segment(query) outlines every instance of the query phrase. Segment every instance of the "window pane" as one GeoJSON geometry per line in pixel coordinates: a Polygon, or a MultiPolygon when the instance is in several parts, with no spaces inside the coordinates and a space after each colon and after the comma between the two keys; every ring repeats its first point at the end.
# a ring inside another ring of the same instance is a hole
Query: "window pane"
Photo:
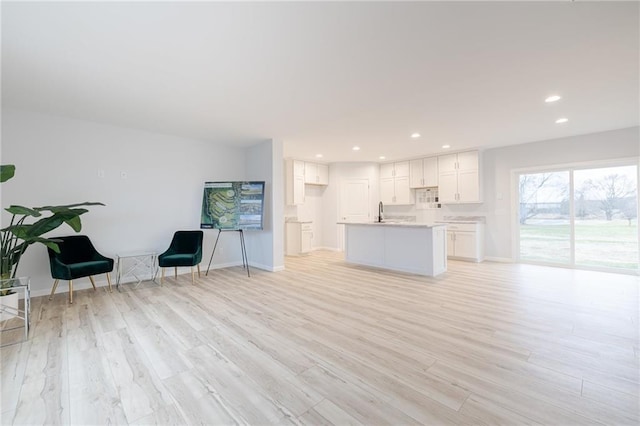
{"type": "Polygon", "coordinates": [[[524,174],[519,176],[520,259],[539,262],[560,263],[570,263],[571,259],[569,202],[570,193],[569,171],[548,173],[524,174]]]}
{"type": "Polygon", "coordinates": [[[636,166],[617,167],[579,170],[574,171],[575,227],[575,236],[576,264],[587,266],[599,266],[630,269],[638,269],[638,231],[637,170],[636,166]]]}

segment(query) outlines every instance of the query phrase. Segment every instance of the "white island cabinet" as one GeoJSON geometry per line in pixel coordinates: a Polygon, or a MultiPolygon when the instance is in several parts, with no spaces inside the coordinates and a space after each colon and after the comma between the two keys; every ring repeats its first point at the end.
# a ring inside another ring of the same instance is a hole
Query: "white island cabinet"
{"type": "Polygon", "coordinates": [[[345,225],[345,261],[352,263],[429,276],[436,276],[447,271],[447,250],[446,225],[409,223],[340,223],[345,225]]]}

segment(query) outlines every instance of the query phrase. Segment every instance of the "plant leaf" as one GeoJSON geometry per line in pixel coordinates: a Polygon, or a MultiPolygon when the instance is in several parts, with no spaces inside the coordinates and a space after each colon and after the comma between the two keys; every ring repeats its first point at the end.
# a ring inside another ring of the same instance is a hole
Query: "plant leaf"
{"type": "Polygon", "coordinates": [[[30,240],[28,244],[24,242],[17,246],[15,250],[19,253],[23,245],[28,245],[35,243],[41,243],[46,246],[50,248],[57,253],[61,253],[59,247],[57,243],[63,241],[58,239],[52,239],[40,237],[35,237],[30,240]]]}
{"type": "Polygon", "coordinates": [[[34,209],[28,207],[15,205],[13,205],[8,208],[4,209],[8,212],[15,215],[21,215],[37,217],[41,216],[40,212],[34,209]]]}
{"type": "Polygon", "coordinates": [[[79,216],[75,216],[75,217],[65,220],[65,224],[66,223],[76,232],[80,232],[82,227],[81,220],[79,216]]]}
{"type": "Polygon", "coordinates": [[[12,178],[15,174],[15,165],[0,165],[0,182],[4,182],[12,178]]]}
{"type": "Polygon", "coordinates": [[[66,220],[58,215],[53,215],[55,216],[46,217],[39,220],[33,224],[16,226],[10,231],[17,237],[26,241],[31,241],[31,240],[57,228],[66,220]]]}
{"type": "Polygon", "coordinates": [[[33,208],[39,211],[57,211],[59,210],[71,208],[83,206],[95,206],[97,205],[104,206],[106,205],[100,202],[85,202],[81,203],[76,203],[67,205],[55,206],[46,206],[33,208]]]}

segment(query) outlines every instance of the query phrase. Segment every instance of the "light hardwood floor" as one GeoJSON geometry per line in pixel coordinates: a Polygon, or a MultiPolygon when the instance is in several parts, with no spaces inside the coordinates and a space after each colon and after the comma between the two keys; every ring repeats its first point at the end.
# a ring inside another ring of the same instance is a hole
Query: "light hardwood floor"
{"type": "Polygon", "coordinates": [[[287,258],[285,272],[269,273],[253,269],[249,279],[240,267],[214,271],[191,286],[189,275],[166,279],[164,288],[145,283],[141,288],[108,294],[105,289],[78,291],[73,305],[68,305],[66,294],[33,299],[33,327],[29,342],[2,348],[2,424],[305,424],[309,425],[502,424],[639,424],[639,277],[510,264],[449,262],[449,272],[435,279],[347,265],[339,253],[317,252],[308,257],[287,258]]]}

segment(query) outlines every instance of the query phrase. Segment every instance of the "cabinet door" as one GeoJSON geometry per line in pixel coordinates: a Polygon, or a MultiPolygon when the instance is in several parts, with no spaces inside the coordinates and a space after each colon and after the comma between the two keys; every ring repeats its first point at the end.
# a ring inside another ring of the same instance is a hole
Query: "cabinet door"
{"type": "Polygon", "coordinates": [[[410,165],[409,161],[404,161],[402,162],[394,163],[394,177],[398,178],[399,177],[406,177],[408,178],[410,174],[410,165]]]}
{"type": "Polygon", "coordinates": [[[438,156],[438,169],[439,173],[443,173],[447,172],[456,171],[457,155],[455,154],[446,155],[438,156]]]}
{"type": "Polygon", "coordinates": [[[450,171],[446,172],[439,172],[438,189],[439,199],[440,203],[453,203],[457,202],[457,175],[456,171],[450,171]]]}
{"type": "Polygon", "coordinates": [[[455,232],[451,231],[447,231],[447,255],[448,257],[455,256],[455,232]]]}
{"type": "Polygon", "coordinates": [[[286,160],[285,167],[285,201],[287,205],[299,205],[304,203],[304,162],[297,160],[286,160]]]}
{"type": "Polygon", "coordinates": [[[423,163],[423,159],[410,160],[410,188],[419,188],[424,186],[423,163]]]}
{"type": "Polygon", "coordinates": [[[478,157],[478,151],[471,151],[469,152],[457,153],[458,169],[461,170],[479,170],[478,157]]]}
{"type": "Polygon", "coordinates": [[[286,254],[290,256],[295,256],[300,254],[300,225],[297,223],[286,223],[286,254]]]}
{"type": "Polygon", "coordinates": [[[393,163],[386,163],[380,165],[380,177],[381,179],[392,178],[394,175],[394,168],[393,163]]]}
{"type": "Polygon", "coordinates": [[[380,200],[385,204],[393,204],[394,202],[395,189],[394,186],[394,178],[386,178],[384,179],[380,179],[380,200]]]}
{"type": "Polygon", "coordinates": [[[413,204],[412,193],[409,184],[409,177],[396,177],[394,180],[394,184],[395,200],[394,204],[401,204],[405,205],[409,204],[413,204]]]}
{"type": "Polygon", "coordinates": [[[460,170],[458,173],[458,202],[480,202],[479,179],[478,170],[460,170]]]}
{"type": "Polygon", "coordinates": [[[295,205],[304,204],[305,200],[305,184],[304,175],[297,175],[293,177],[293,204],[295,205]]]}
{"type": "Polygon", "coordinates": [[[301,253],[306,253],[310,252],[312,247],[312,243],[313,233],[309,231],[304,231],[302,232],[301,233],[301,253]]]}
{"type": "Polygon", "coordinates": [[[293,175],[296,176],[304,176],[305,172],[305,165],[304,161],[298,160],[293,160],[293,175]]]}
{"type": "Polygon", "coordinates": [[[304,179],[305,183],[313,184],[317,183],[317,166],[315,163],[305,162],[304,165],[304,179]]]}
{"type": "Polygon", "coordinates": [[[432,157],[423,159],[423,175],[424,179],[423,186],[428,187],[438,187],[438,157],[432,157]]]}
{"type": "Polygon", "coordinates": [[[478,255],[476,248],[476,232],[455,232],[455,256],[473,259],[477,259],[478,255]]]}
{"type": "Polygon", "coordinates": [[[317,183],[321,185],[328,185],[329,183],[329,169],[328,165],[324,164],[317,164],[317,183]]]}

